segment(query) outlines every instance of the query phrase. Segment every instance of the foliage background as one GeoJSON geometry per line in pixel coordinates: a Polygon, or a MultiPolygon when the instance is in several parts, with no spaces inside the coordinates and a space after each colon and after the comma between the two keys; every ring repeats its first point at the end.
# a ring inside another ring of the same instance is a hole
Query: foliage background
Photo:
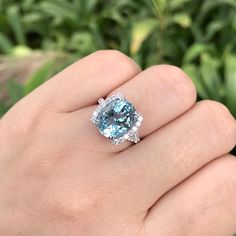
{"type": "Polygon", "coordinates": [[[167,63],[176,65],[184,69],[196,84],[199,99],[213,99],[224,103],[236,118],[236,0],[230,0],[118,0],[0,0],[0,117],[16,102],[53,75],[74,61],[96,50],[110,48],[119,50],[132,57],[144,68],[154,64],[167,63]]]}
{"type": "Polygon", "coordinates": [[[13,104],[40,84],[72,62],[96,50],[110,48],[119,50],[132,57],[144,68],[154,64],[165,63],[173,64],[181,67],[190,75],[197,87],[199,99],[213,99],[225,103],[236,118],[236,0],[199,0],[195,1],[187,0],[138,0],[134,1],[126,0],[50,0],[0,0],[0,116],[4,114],[13,104]]]}

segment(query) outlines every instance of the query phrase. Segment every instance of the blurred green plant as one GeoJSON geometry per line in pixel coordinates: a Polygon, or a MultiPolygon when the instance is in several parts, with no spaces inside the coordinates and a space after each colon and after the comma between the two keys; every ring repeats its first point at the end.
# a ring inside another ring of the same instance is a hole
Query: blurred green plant
{"type": "Polygon", "coordinates": [[[179,66],[191,77],[197,88],[199,99],[213,99],[224,103],[236,118],[236,0],[200,0],[196,1],[184,0],[90,0],[0,0],[0,117],[15,103],[50,77],[74,61],[96,50],[112,48],[119,50],[132,57],[144,68],[154,64],[167,63],[179,66]]]}
{"type": "Polygon", "coordinates": [[[4,94],[0,98],[0,114],[3,115],[16,101],[39,85],[68,64],[96,50],[111,48],[119,50],[132,57],[144,68],[154,64],[167,63],[179,66],[188,73],[196,85],[198,91],[199,99],[212,99],[224,102],[236,118],[236,42],[235,38],[236,32],[236,0],[200,0],[196,1],[186,0],[139,0],[135,1],[123,0],[53,0],[49,1],[43,0],[0,0],[0,91],[4,94]],[[29,63],[22,63],[32,61],[39,64],[30,68],[29,63]]]}

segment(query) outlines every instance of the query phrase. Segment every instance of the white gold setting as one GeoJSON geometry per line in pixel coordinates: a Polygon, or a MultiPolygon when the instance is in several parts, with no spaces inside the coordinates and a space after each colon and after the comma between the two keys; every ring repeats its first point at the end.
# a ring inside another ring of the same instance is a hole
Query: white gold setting
{"type": "MultiPolygon", "coordinates": [[[[143,117],[140,112],[137,112],[136,110],[131,114],[133,114],[133,118],[135,118],[135,122],[131,128],[122,136],[118,138],[110,138],[113,144],[117,145],[122,143],[126,141],[127,140],[136,143],[138,143],[140,140],[138,132],[138,130],[143,120],[143,117]]],[[[113,95],[105,99],[102,98],[98,99],[98,104],[99,104],[95,111],[93,113],[91,119],[92,122],[97,126],[97,125],[99,121],[98,117],[104,107],[105,107],[113,101],[118,99],[121,101],[128,101],[121,93],[117,93],[119,94],[113,95]]]]}

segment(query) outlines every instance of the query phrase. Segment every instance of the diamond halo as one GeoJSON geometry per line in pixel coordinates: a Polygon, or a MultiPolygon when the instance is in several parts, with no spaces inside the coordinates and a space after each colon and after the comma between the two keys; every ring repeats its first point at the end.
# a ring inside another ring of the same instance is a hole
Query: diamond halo
{"type": "Polygon", "coordinates": [[[138,130],[142,122],[143,118],[141,113],[137,112],[132,103],[131,103],[120,93],[111,96],[105,99],[101,98],[97,100],[99,104],[97,108],[93,113],[91,120],[93,122],[100,132],[103,135],[111,140],[113,144],[117,145],[122,143],[127,140],[135,143],[139,143],[140,139],[138,134],[138,130]]]}

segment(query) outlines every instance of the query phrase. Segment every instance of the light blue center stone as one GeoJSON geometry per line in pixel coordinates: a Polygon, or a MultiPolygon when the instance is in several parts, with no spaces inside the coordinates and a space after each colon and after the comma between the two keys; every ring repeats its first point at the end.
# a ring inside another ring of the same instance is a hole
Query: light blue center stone
{"type": "Polygon", "coordinates": [[[119,138],[123,136],[134,126],[137,121],[137,117],[135,108],[134,107],[129,101],[125,100],[115,99],[110,102],[103,108],[102,109],[97,118],[97,120],[96,125],[101,133],[102,134],[106,137],[111,139],[115,139],[119,138]]]}

